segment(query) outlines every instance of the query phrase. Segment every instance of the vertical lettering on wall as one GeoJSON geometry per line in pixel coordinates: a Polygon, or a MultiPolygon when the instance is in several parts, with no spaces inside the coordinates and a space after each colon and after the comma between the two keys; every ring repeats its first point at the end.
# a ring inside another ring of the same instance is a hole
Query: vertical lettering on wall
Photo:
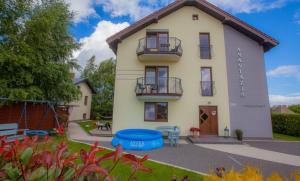
{"type": "Polygon", "coordinates": [[[237,59],[238,69],[240,85],[240,97],[244,97],[246,96],[245,91],[245,80],[244,73],[243,69],[245,64],[244,63],[242,53],[240,48],[238,48],[237,51],[237,59]]]}

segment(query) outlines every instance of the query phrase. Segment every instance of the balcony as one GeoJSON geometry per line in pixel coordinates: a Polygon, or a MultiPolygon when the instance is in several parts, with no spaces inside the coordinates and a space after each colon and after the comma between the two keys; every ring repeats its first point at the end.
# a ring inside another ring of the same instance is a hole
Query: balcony
{"type": "Polygon", "coordinates": [[[142,77],[137,79],[136,90],[135,88],[136,95],[138,99],[145,100],[175,100],[180,99],[183,93],[182,85],[181,83],[181,79],[173,77],[163,78],[159,78],[159,80],[157,80],[147,79],[147,83],[146,84],[145,79],[146,78],[142,77]]]}
{"type": "Polygon", "coordinates": [[[150,40],[147,44],[147,38],[143,38],[139,40],[139,42],[137,50],[137,55],[139,60],[142,61],[150,62],[157,61],[167,61],[174,62],[179,61],[182,55],[183,51],[182,52],[181,42],[182,41],[177,38],[173,37],[169,37],[162,40],[156,41],[150,43],[150,40]]]}

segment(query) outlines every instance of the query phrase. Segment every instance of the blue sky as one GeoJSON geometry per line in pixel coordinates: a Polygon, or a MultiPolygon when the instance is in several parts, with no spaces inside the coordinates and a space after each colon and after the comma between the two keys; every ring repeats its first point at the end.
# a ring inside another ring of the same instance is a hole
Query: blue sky
{"type": "MultiPolygon", "coordinates": [[[[280,41],[280,45],[265,54],[265,61],[267,72],[269,94],[271,104],[300,104],[300,0],[208,0],[212,3],[227,11],[280,41]]],[[[82,48],[77,52],[74,55],[83,67],[86,59],[96,54],[97,62],[114,56],[105,41],[107,37],[125,28],[134,22],[173,1],[171,0],[86,0],[82,1],[74,0],[66,0],[70,5],[71,9],[76,13],[74,19],[74,25],[70,30],[73,35],[78,41],[82,43],[82,48]]]]}

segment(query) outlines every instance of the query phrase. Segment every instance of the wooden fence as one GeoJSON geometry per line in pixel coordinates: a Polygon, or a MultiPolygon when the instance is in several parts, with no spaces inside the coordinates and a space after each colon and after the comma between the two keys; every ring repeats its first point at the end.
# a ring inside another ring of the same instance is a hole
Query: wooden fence
{"type": "Polygon", "coordinates": [[[50,105],[46,103],[37,103],[39,104],[31,103],[26,103],[26,109],[24,109],[25,103],[23,102],[19,102],[21,103],[15,103],[7,105],[4,105],[0,106],[0,124],[11,123],[18,123],[20,129],[29,128],[27,129],[42,130],[47,130],[53,128],[57,128],[58,126],[57,122],[55,118],[55,113],[56,112],[58,119],[60,125],[62,123],[68,120],[68,108],[64,107],[59,107],[55,109],[55,112],[51,109],[50,105]]]}

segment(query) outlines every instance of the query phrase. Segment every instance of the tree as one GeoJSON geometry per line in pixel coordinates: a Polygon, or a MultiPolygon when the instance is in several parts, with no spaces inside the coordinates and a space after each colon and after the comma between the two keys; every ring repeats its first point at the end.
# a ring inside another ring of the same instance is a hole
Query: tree
{"type": "Polygon", "coordinates": [[[115,60],[111,59],[106,60],[101,62],[99,66],[97,67],[96,65],[96,69],[94,72],[93,66],[91,66],[93,63],[92,57],[88,62],[82,74],[82,77],[85,77],[84,75],[89,75],[85,78],[88,78],[95,89],[96,89],[97,93],[93,96],[92,105],[92,117],[95,118],[101,116],[110,116],[112,115],[113,105],[114,83],[115,79],[115,60]]]}
{"type": "Polygon", "coordinates": [[[81,78],[92,77],[92,76],[95,72],[97,69],[97,65],[95,63],[95,56],[92,56],[87,62],[87,63],[83,71],[82,70],[81,78]]]}
{"type": "Polygon", "coordinates": [[[67,4],[62,0],[44,0],[40,1],[30,0],[24,0],[20,1],[14,0],[0,0],[0,96],[9,98],[13,100],[17,99],[21,100],[30,99],[36,100],[41,99],[59,102],[70,102],[79,98],[80,93],[69,75],[69,70],[73,68],[78,68],[76,61],[72,59],[72,52],[81,47],[69,33],[69,28],[72,24],[72,15],[67,4]]]}

